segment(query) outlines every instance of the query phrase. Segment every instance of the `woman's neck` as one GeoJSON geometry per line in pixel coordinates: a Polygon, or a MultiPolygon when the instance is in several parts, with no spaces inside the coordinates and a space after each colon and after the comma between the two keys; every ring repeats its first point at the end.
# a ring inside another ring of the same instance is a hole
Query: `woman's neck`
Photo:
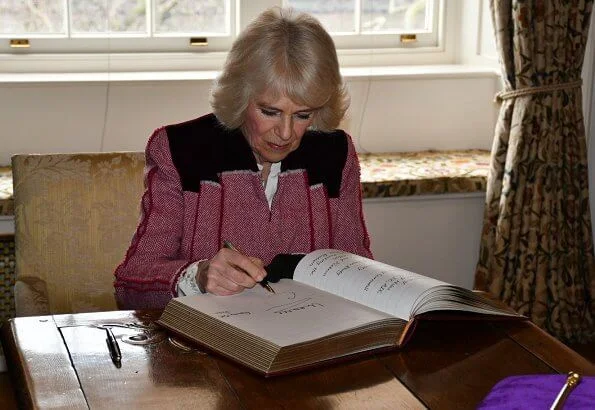
{"type": "Polygon", "coordinates": [[[267,180],[270,173],[271,167],[272,164],[269,162],[262,162],[260,165],[262,166],[261,175],[261,180],[264,186],[266,187],[267,180]]]}

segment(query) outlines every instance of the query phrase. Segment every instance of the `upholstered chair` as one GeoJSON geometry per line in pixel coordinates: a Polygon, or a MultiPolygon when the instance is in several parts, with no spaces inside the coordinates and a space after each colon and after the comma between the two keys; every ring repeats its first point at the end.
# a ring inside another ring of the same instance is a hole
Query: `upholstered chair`
{"type": "Polygon", "coordinates": [[[117,309],[114,296],[113,271],[124,256],[136,227],[143,187],[144,156],[141,152],[117,153],[44,154],[12,156],[12,161],[15,207],[15,307],[17,316],[110,310],[117,309]]]}

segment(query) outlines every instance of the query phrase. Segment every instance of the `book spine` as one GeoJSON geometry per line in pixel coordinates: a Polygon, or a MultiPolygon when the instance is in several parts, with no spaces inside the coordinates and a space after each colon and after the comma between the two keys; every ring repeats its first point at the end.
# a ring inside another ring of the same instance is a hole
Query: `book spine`
{"type": "Polygon", "coordinates": [[[397,344],[399,348],[404,346],[411,338],[413,334],[418,321],[414,318],[410,320],[409,320],[405,326],[397,344]]]}

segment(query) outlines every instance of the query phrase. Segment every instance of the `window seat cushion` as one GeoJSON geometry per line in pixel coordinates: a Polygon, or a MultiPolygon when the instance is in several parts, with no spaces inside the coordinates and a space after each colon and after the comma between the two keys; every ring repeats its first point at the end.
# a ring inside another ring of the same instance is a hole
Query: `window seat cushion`
{"type": "Polygon", "coordinates": [[[490,160],[490,150],[470,149],[466,150],[406,152],[359,154],[363,198],[376,198],[439,194],[485,192],[490,160]]]}
{"type": "Polygon", "coordinates": [[[6,166],[0,166],[0,216],[9,216],[13,215],[14,211],[13,190],[12,179],[12,175],[11,168],[6,166]]]}
{"type": "MultiPolygon", "coordinates": [[[[490,151],[474,149],[470,150],[434,151],[383,153],[359,153],[363,198],[374,198],[453,193],[485,192],[489,165],[490,151]]],[[[0,216],[12,216],[14,211],[12,176],[10,167],[0,167],[0,216]]]]}

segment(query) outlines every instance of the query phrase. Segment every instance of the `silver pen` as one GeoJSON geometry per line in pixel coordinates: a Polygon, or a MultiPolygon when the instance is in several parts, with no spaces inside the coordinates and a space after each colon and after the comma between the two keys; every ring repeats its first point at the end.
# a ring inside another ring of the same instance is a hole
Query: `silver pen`
{"type": "Polygon", "coordinates": [[[107,343],[111,358],[114,364],[117,368],[121,368],[121,352],[117,340],[112,331],[111,327],[103,327],[106,331],[107,335],[106,342],[107,343]]]}

